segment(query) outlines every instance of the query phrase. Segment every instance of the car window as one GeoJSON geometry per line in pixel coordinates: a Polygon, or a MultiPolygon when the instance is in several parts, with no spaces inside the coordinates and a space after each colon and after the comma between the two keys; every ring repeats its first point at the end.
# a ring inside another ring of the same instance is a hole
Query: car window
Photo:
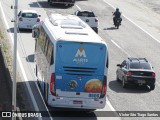
{"type": "Polygon", "coordinates": [[[151,67],[149,63],[144,63],[137,62],[133,63],[130,63],[130,69],[146,69],[151,70],[151,67]]]}
{"type": "Polygon", "coordinates": [[[22,17],[27,18],[37,18],[39,16],[35,13],[22,13],[22,17]]]}
{"type": "Polygon", "coordinates": [[[126,61],[123,61],[121,65],[122,65],[122,67],[126,66],[126,61]]]}
{"type": "Polygon", "coordinates": [[[78,12],[77,16],[90,17],[95,17],[94,13],[92,12],[78,12]]]}

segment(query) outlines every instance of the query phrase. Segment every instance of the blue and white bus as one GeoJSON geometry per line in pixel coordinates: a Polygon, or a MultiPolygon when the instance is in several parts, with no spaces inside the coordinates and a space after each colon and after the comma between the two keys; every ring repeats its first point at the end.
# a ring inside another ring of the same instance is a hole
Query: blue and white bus
{"type": "Polygon", "coordinates": [[[100,109],[104,108],[106,101],[107,82],[108,60],[108,51],[107,44],[85,23],[76,16],[70,15],[65,16],[60,14],[53,14],[48,18],[47,18],[39,24],[34,26],[32,32],[32,36],[36,38],[35,53],[35,71],[37,78],[39,84],[46,102],[49,106],[56,107],[76,108],[85,109],[100,109]]]}

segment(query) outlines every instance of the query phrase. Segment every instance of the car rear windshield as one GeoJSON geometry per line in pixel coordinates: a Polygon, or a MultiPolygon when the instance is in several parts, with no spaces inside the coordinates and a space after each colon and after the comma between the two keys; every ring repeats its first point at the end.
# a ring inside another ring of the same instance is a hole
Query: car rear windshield
{"type": "Polygon", "coordinates": [[[22,17],[27,18],[37,18],[39,16],[35,13],[22,13],[22,17]]]}
{"type": "Polygon", "coordinates": [[[95,17],[94,13],[92,12],[78,12],[77,16],[90,17],[95,17]]]}
{"type": "Polygon", "coordinates": [[[151,67],[149,63],[144,63],[137,62],[133,63],[130,63],[130,69],[146,69],[151,70],[151,67]]]}

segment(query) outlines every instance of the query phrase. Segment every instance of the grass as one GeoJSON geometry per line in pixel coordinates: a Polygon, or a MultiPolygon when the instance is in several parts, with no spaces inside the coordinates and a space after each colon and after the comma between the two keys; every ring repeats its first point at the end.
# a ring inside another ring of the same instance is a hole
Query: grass
{"type": "Polygon", "coordinates": [[[9,54],[9,51],[8,47],[9,47],[7,44],[6,39],[5,41],[4,36],[2,32],[0,30],[0,40],[1,48],[5,55],[6,63],[7,61],[8,66],[11,66],[11,56],[9,56],[8,52],[9,54]]]}
{"type": "Polygon", "coordinates": [[[4,39],[3,35],[2,34],[0,30],[0,39],[4,39]]]}

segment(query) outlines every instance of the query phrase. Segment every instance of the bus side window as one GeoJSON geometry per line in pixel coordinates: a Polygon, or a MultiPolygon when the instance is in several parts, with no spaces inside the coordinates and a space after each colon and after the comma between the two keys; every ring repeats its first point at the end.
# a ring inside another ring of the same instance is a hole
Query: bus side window
{"type": "Polygon", "coordinates": [[[47,59],[50,64],[50,65],[54,63],[54,59],[53,56],[54,58],[53,53],[53,48],[54,50],[52,43],[50,41],[49,44],[47,54],[47,59]]]}
{"type": "Polygon", "coordinates": [[[43,36],[43,32],[44,33],[43,29],[41,29],[39,38],[38,39],[38,43],[41,48],[42,48],[42,42],[43,38],[42,40],[43,36]]]}
{"type": "Polygon", "coordinates": [[[46,35],[44,29],[42,27],[39,39],[39,44],[43,52],[44,52],[45,43],[46,37],[46,35]]]}
{"type": "Polygon", "coordinates": [[[42,40],[42,48],[43,54],[45,52],[45,48],[46,38],[46,34],[44,34],[42,40]]]}
{"type": "Polygon", "coordinates": [[[49,38],[46,34],[45,44],[44,49],[44,53],[47,57],[47,53],[49,44],[49,38]]]}

